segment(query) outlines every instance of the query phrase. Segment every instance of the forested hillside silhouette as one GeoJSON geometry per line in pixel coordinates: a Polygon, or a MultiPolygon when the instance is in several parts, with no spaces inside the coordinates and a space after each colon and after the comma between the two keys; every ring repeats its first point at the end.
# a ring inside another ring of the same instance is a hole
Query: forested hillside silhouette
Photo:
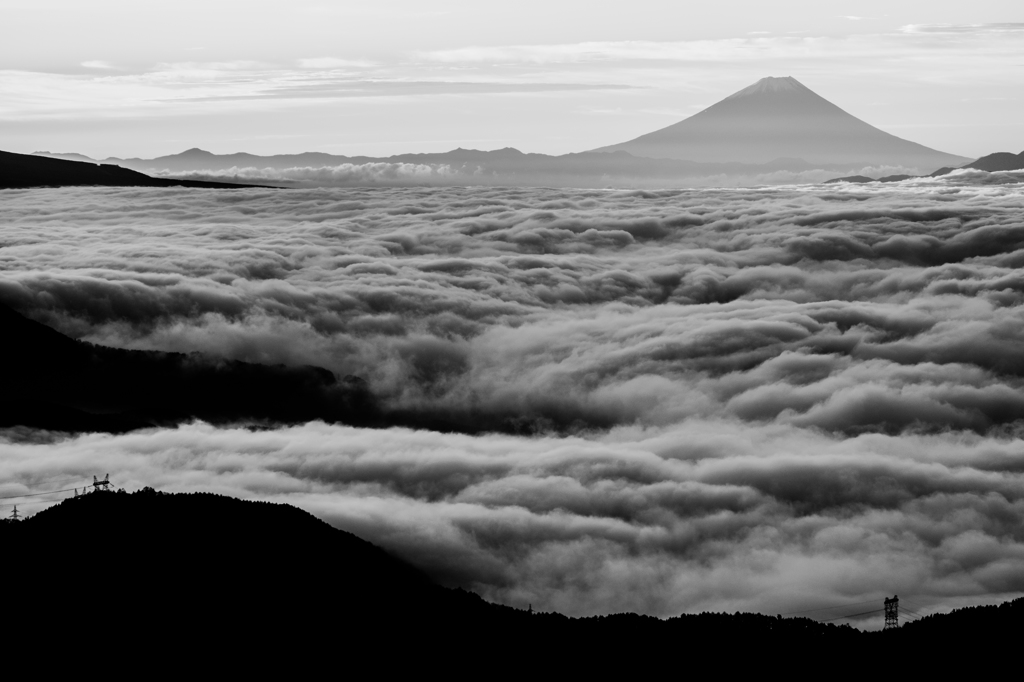
{"type": "MultiPolygon", "coordinates": [[[[68,432],[100,432],[121,433],[154,426],[170,426],[198,419],[217,425],[241,423],[274,425],[306,423],[313,420],[374,428],[402,427],[474,434],[493,432],[531,434],[542,430],[565,431],[577,427],[577,414],[570,412],[537,418],[482,412],[459,413],[447,410],[443,404],[407,408],[388,406],[372,392],[367,382],[356,376],[336,377],[329,369],[312,366],[262,365],[201,354],[119,349],[73,339],[0,303],[0,369],[4,376],[4,389],[0,394],[0,428],[20,426],[68,432]]],[[[613,426],[610,420],[597,426],[613,426]]]]}
{"type": "Polygon", "coordinates": [[[22,426],[74,432],[85,431],[122,432],[149,426],[173,424],[198,418],[213,423],[263,420],[276,423],[302,423],[317,419],[360,425],[376,423],[376,406],[364,382],[354,376],[338,380],[330,371],[316,367],[268,366],[190,354],[116,349],[71,339],[0,304],[0,357],[5,385],[0,397],[0,426],[22,426]]]}
{"type": "Polygon", "coordinates": [[[722,665],[730,671],[784,671],[799,663],[837,665],[850,674],[871,674],[881,666],[917,658],[913,670],[938,663],[936,645],[951,653],[998,649],[1015,637],[1024,611],[1024,598],[999,606],[977,607],[929,617],[890,632],[868,632],[807,619],[754,614],[693,614],[664,620],[630,613],[578,619],[491,604],[468,592],[438,586],[418,570],[378,548],[291,506],[239,500],[210,494],[163,494],[148,488],[136,493],[99,491],[66,500],[23,521],[0,523],[5,579],[4,613],[9,629],[14,625],[21,652],[114,652],[122,665],[203,666],[204,670],[324,672],[371,670],[380,675],[396,672],[472,674],[489,666],[523,666],[543,672],[565,671],[638,672],[677,666],[682,676],[722,665]]]}

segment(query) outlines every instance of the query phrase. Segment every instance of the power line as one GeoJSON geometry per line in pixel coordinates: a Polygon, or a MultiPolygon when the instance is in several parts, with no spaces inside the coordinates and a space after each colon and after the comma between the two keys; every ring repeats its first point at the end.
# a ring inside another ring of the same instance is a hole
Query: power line
{"type": "Polygon", "coordinates": [[[65,499],[69,499],[66,495],[65,497],[43,500],[35,500],[27,502],[9,503],[0,505],[0,507],[13,506],[21,508],[36,505],[41,505],[58,503],[64,501],[65,499]]]}
{"type": "Polygon", "coordinates": [[[872,613],[881,613],[883,609],[877,608],[871,611],[862,611],[859,613],[851,613],[848,615],[838,615],[832,619],[826,619],[822,621],[818,621],[818,623],[827,623],[830,621],[841,621],[844,619],[850,619],[859,615],[869,615],[872,613]]]}
{"type": "Polygon", "coordinates": [[[918,605],[914,603],[908,602],[908,604],[906,607],[902,607],[906,610],[912,611],[912,612],[916,609],[922,609],[927,608],[927,605],[923,606],[918,605]]]}
{"type": "Polygon", "coordinates": [[[879,599],[872,599],[859,602],[851,603],[813,609],[809,609],[800,611],[794,611],[781,613],[776,615],[790,615],[820,611],[854,606],[877,602],[879,599]]]}
{"type": "MultiPolygon", "coordinates": [[[[74,491],[77,495],[79,488],[74,487],[63,489],[33,493],[27,493],[19,495],[0,496],[0,500],[9,500],[39,497],[49,495],[58,495],[74,491]]],[[[91,488],[95,490],[110,490],[109,472],[104,479],[100,480],[94,475],[92,484],[86,484],[81,487],[82,492],[84,493],[91,488]]],[[[18,505],[24,506],[34,504],[41,504],[56,503],[63,500],[55,499],[22,502],[14,503],[10,502],[0,503],[0,507],[14,506],[16,511],[18,505]]]]}
{"type": "MultiPolygon", "coordinates": [[[[67,489],[35,493],[32,493],[21,495],[6,496],[0,497],[0,500],[13,499],[17,499],[29,497],[33,497],[77,490],[77,488],[69,488],[67,489]]],[[[86,488],[91,486],[85,485],[86,488]]]]}
{"type": "MultiPolygon", "coordinates": [[[[30,506],[36,504],[43,504],[60,502],[64,499],[67,499],[67,491],[53,491],[45,494],[50,495],[61,495],[58,497],[42,500],[37,499],[33,500],[18,502],[14,503],[10,502],[0,503],[0,507],[17,506],[30,506]]],[[[88,488],[88,486],[80,489],[84,495],[88,488]]],[[[79,489],[71,489],[75,491],[79,489]]]]}

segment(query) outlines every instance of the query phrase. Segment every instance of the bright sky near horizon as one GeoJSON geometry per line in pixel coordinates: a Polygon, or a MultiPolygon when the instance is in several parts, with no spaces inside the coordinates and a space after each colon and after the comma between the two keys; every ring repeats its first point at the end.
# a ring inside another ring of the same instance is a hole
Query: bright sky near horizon
{"type": "Polygon", "coordinates": [[[158,156],[197,146],[219,153],[242,151],[265,154],[310,151],[372,155],[512,146],[530,152],[565,153],[621,142],[685,118],[764,76],[793,76],[830,101],[883,130],[944,151],[970,156],[1024,149],[1024,4],[1016,0],[862,0],[856,3],[824,0],[686,2],[659,0],[606,3],[578,0],[524,0],[503,4],[464,0],[378,0],[374,2],[187,0],[160,4],[121,0],[0,0],[0,149],[18,152],[44,150],[105,156],[158,156]]]}

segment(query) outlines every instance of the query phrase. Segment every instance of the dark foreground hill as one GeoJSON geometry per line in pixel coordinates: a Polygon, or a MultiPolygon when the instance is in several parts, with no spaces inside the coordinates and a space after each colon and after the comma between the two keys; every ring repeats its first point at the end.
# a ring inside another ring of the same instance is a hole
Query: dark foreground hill
{"type": "Polygon", "coordinates": [[[158,179],[130,169],[110,164],[99,164],[0,151],[0,189],[73,186],[127,186],[213,188],[220,189],[245,187],[237,183],[158,179]]]}
{"type": "Polygon", "coordinates": [[[631,614],[575,619],[490,604],[467,592],[439,587],[412,567],[348,533],[333,528],[296,508],[202,494],[163,494],[147,489],[137,493],[97,492],[67,500],[21,522],[0,523],[6,644],[19,660],[46,662],[53,670],[87,665],[83,651],[93,660],[105,661],[143,677],[172,667],[204,672],[269,672],[390,675],[397,672],[452,676],[566,672],[647,673],[671,667],[682,677],[709,671],[785,673],[822,665],[840,676],[875,674],[893,663],[917,673],[939,665],[948,670],[953,656],[990,660],[1014,640],[1024,614],[1024,600],[929,617],[893,632],[870,633],[810,620],[751,614],[698,614],[663,620],[631,614]]]}
{"type": "Polygon", "coordinates": [[[267,366],[190,354],[129,350],[106,347],[71,339],[0,304],[0,373],[3,377],[3,389],[0,393],[0,427],[23,426],[71,432],[90,431],[122,432],[155,425],[167,425],[198,419],[218,424],[243,420],[282,423],[303,423],[314,420],[366,425],[375,419],[376,407],[363,381],[350,376],[340,381],[329,371],[318,367],[267,366]]]}

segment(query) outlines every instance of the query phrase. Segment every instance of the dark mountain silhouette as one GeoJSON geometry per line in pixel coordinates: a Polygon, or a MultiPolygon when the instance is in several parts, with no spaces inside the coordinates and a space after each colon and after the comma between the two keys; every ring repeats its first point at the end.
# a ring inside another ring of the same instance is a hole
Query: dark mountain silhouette
{"type": "Polygon", "coordinates": [[[1024,152],[1017,154],[1006,152],[997,152],[980,158],[962,167],[988,171],[990,172],[1003,171],[1020,170],[1024,169],[1024,152]]]}
{"type": "Polygon", "coordinates": [[[828,180],[823,184],[831,184],[843,182],[859,184],[874,182],[880,181],[878,179],[867,176],[859,175],[852,176],[847,176],[828,180]]]}
{"type": "MultiPolygon", "coordinates": [[[[0,399],[0,427],[22,426],[69,432],[123,432],[158,425],[172,425],[199,419],[215,424],[242,423],[295,424],[314,420],[377,428],[396,426],[473,434],[493,432],[527,434],[578,429],[577,415],[552,416],[452,411],[442,403],[411,408],[388,407],[372,393],[366,381],[351,375],[338,380],[330,370],[312,366],[295,367],[255,364],[202,355],[112,348],[72,339],[0,303],[0,374],[4,381],[0,399]]],[[[591,423],[596,428],[611,428],[611,420],[591,423]]]]}
{"type": "Polygon", "coordinates": [[[229,183],[160,179],[150,177],[130,169],[111,164],[99,164],[35,155],[27,155],[0,151],[0,189],[39,187],[82,186],[134,186],[157,187],[238,188],[239,183],[229,183]]]}
{"type": "Polygon", "coordinates": [[[792,77],[775,78],[767,77],[685,120],[626,142],[599,148],[597,152],[627,151],[635,156],[722,162],[764,163],[782,157],[798,158],[813,164],[895,165],[920,169],[925,172],[944,165],[961,165],[969,159],[931,149],[887,133],[851,115],[818,95],[792,77]]]}
{"type": "Polygon", "coordinates": [[[218,671],[305,674],[315,671],[435,672],[510,667],[547,673],[566,670],[611,673],[663,670],[666,664],[678,664],[693,673],[717,668],[743,672],[805,667],[820,663],[862,676],[898,662],[916,671],[951,664],[934,653],[944,647],[968,657],[1008,650],[1024,615],[1024,600],[922,618],[895,631],[867,633],[802,617],[707,613],[660,619],[628,613],[578,619],[491,604],[468,592],[438,586],[413,567],[374,546],[290,506],[238,500],[209,494],[163,494],[146,488],[136,493],[99,491],[66,500],[20,522],[0,523],[6,582],[4,595],[5,645],[22,660],[89,656],[82,665],[112,659],[140,674],[158,668],[218,671]]]}
{"type": "Polygon", "coordinates": [[[224,360],[200,355],[109,348],[71,339],[0,304],[0,373],[3,377],[3,391],[0,395],[0,426],[23,426],[75,432],[84,431],[121,432],[158,424],[173,424],[197,418],[214,423],[261,420],[279,423],[302,423],[316,419],[354,424],[376,423],[377,408],[364,382],[352,376],[338,382],[332,373],[322,368],[271,366],[224,360]]]}
{"type": "Polygon", "coordinates": [[[873,182],[888,183],[897,182],[917,177],[930,177],[928,176],[916,176],[904,174],[899,174],[876,178],[860,175],[837,178],[828,180],[823,184],[830,184],[842,182],[857,183],[869,183],[873,182]]]}

